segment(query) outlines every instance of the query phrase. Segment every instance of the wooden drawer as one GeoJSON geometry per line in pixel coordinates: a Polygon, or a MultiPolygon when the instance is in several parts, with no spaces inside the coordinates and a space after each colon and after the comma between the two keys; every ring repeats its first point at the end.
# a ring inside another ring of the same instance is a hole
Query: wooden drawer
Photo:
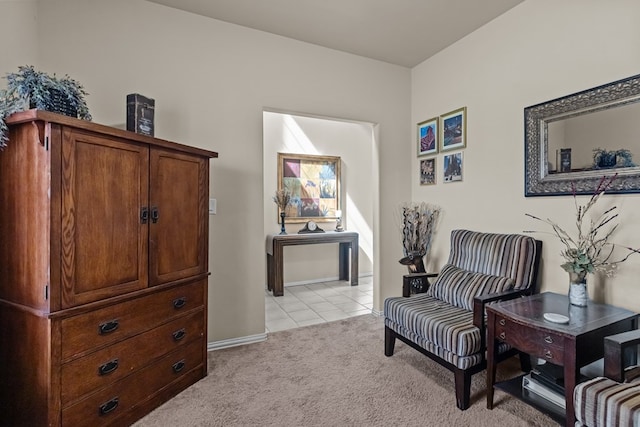
{"type": "Polygon", "coordinates": [[[94,350],[122,340],[153,328],[189,310],[204,306],[204,300],[206,280],[177,287],[100,309],[84,314],[61,320],[62,361],[65,362],[94,350]]]}
{"type": "Polygon", "coordinates": [[[156,393],[187,376],[193,376],[193,382],[202,377],[203,359],[203,340],[196,340],[180,348],[149,366],[89,396],[85,399],[69,407],[62,410],[62,426],[89,426],[94,427],[108,425],[117,422],[120,417],[126,415],[128,411],[138,404],[153,397],[156,393]]]}
{"type": "Polygon", "coordinates": [[[180,317],[173,321],[105,348],[89,355],[75,360],[62,366],[61,393],[63,406],[91,391],[107,386],[120,379],[134,372],[167,353],[196,339],[200,340],[204,339],[204,314],[201,310],[186,316],[180,317]]]}
{"type": "Polygon", "coordinates": [[[564,337],[560,335],[547,331],[524,326],[504,318],[496,314],[495,321],[495,335],[496,339],[507,343],[526,353],[536,356],[557,364],[563,364],[564,337]]]}

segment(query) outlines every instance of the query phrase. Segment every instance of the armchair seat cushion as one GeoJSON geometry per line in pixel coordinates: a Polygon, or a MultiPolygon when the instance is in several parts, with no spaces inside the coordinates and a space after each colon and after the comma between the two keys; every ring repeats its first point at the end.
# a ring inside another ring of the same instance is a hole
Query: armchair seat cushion
{"type": "Polygon", "coordinates": [[[620,383],[604,377],[598,377],[577,385],[574,391],[574,402],[577,425],[594,427],[599,426],[640,426],[640,381],[635,381],[628,383],[620,383]]]}
{"type": "Polygon", "coordinates": [[[427,294],[421,294],[409,298],[399,297],[386,299],[384,310],[387,322],[393,324],[403,325],[421,339],[432,344],[437,347],[461,357],[473,355],[481,351],[480,331],[473,323],[473,312],[447,303],[427,294]]]}

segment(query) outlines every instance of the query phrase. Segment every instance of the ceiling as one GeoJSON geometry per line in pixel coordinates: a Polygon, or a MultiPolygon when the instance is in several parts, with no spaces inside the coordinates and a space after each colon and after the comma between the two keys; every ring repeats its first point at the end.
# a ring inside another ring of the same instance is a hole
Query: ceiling
{"type": "Polygon", "coordinates": [[[525,0],[298,0],[147,0],[160,4],[207,17],[358,55],[406,67],[412,68],[525,0]]]}

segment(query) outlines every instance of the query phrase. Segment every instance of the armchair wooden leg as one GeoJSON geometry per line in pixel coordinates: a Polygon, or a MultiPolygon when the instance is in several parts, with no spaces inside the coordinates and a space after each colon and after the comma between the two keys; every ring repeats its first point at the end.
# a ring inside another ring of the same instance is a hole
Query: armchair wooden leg
{"type": "Polygon", "coordinates": [[[521,370],[526,373],[530,372],[532,369],[531,356],[526,353],[520,352],[519,353],[519,358],[520,362],[521,370]]]}
{"type": "Polygon", "coordinates": [[[389,357],[393,355],[396,338],[396,332],[391,329],[387,326],[385,326],[385,356],[389,357]]]}
{"type": "Polygon", "coordinates": [[[459,369],[455,369],[454,373],[455,383],[456,399],[456,403],[457,407],[461,410],[466,410],[470,405],[471,374],[466,371],[459,369]]]}

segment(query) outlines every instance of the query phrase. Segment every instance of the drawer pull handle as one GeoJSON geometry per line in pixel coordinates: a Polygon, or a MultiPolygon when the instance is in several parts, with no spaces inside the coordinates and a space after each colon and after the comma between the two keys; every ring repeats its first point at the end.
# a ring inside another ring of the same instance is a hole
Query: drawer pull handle
{"type": "Polygon", "coordinates": [[[178,373],[183,370],[186,365],[185,360],[181,360],[172,365],[172,366],[174,373],[178,373]]]}
{"type": "Polygon", "coordinates": [[[141,209],[140,216],[141,224],[146,224],[148,223],[149,215],[149,211],[148,207],[142,207],[141,209]]]}
{"type": "Polygon", "coordinates": [[[545,342],[550,344],[553,343],[553,339],[549,336],[546,336],[544,339],[545,342]]]}
{"type": "Polygon", "coordinates": [[[506,334],[505,332],[501,332],[499,335],[499,337],[502,341],[503,340],[506,338],[506,334]]]}
{"type": "Polygon", "coordinates": [[[100,376],[106,375],[114,371],[118,368],[119,361],[117,358],[107,362],[99,367],[98,372],[100,376]]]}
{"type": "Polygon", "coordinates": [[[116,319],[103,323],[99,325],[99,334],[101,335],[105,335],[113,332],[118,329],[119,325],[119,321],[116,319]]]}
{"type": "Polygon", "coordinates": [[[553,357],[552,353],[550,352],[552,351],[546,350],[545,351],[544,356],[548,359],[552,359],[553,357]]]}
{"type": "Polygon", "coordinates": [[[159,209],[155,206],[151,208],[151,219],[154,224],[158,222],[159,218],[159,209]]]}
{"type": "Polygon", "coordinates": [[[501,319],[500,318],[499,323],[501,326],[505,326],[506,322],[505,319],[501,319]]]}
{"type": "Polygon", "coordinates": [[[172,336],[173,336],[174,341],[179,341],[183,339],[186,335],[186,332],[184,328],[177,331],[173,332],[172,336]]]}
{"type": "Polygon", "coordinates": [[[113,411],[117,408],[119,401],[118,397],[116,397],[99,406],[99,414],[101,415],[105,415],[113,411]]]}
{"type": "Polygon", "coordinates": [[[179,298],[178,298],[173,301],[173,305],[175,309],[179,309],[185,306],[186,304],[186,297],[181,297],[179,298]]]}

